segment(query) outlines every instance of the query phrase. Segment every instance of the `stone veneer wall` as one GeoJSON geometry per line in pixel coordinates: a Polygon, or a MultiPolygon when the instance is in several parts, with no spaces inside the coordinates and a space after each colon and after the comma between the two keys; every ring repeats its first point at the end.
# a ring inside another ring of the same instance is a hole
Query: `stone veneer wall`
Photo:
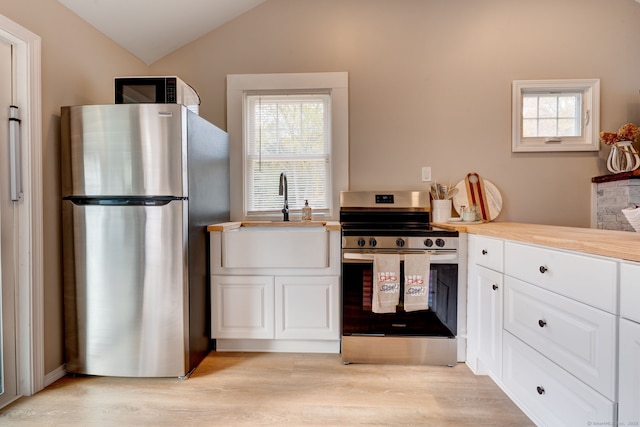
{"type": "Polygon", "coordinates": [[[602,177],[597,177],[592,179],[596,186],[596,228],[611,230],[635,231],[621,211],[622,209],[632,207],[640,207],[640,176],[634,173],[623,173],[616,176],[611,175],[602,177]]]}

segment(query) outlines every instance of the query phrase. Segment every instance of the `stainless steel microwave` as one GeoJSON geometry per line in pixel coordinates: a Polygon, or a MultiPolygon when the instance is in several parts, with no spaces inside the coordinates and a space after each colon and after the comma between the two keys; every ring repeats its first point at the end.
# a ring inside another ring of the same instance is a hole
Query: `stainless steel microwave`
{"type": "Polygon", "coordinates": [[[129,77],[115,77],[115,104],[143,103],[155,103],[178,104],[184,105],[198,115],[199,111],[200,98],[196,91],[189,85],[176,76],[133,76],[129,77]]]}

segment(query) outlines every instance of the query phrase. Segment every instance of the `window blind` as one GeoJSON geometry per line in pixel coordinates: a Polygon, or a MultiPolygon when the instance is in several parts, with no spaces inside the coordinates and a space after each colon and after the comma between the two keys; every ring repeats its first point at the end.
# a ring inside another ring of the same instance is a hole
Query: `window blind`
{"type": "Polygon", "coordinates": [[[288,184],[288,195],[290,212],[300,211],[307,199],[315,214],[329,212],[331,191],[330,172],[330,93],[260,93],[245,95],[245,182],[247,215],[263,215],[279,213],[283,205],[283,197],[278,194],[280,173],[286,173],[288,184]]]}

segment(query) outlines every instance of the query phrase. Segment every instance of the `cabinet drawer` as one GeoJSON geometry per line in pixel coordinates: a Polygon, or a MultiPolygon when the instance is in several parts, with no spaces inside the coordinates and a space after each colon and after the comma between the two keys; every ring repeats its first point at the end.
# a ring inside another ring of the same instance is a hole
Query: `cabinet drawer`
{"type": "Polygon", "coordinates": [[[525,412],[532,416],[538,424],[550,426],[568,426],[613,425],[615,404],[598,393],[506,331],[503,338],[504,347],[503,360],[503,383],[509,394],[524,406],[525,412]]]}
{"type": "Polygon", "coordinates": [[[505,274],[517,278],[612,313],[617,315],[617,262],[581,254],[510,242],[505,243],[505,274]]]}
{"type": "Polygon", "coordinates": [[[502,272],[504,267],[504,240],[475,235],[469,235],[469,257],[477,264],[491,269],[497,271],[502,272]]]}
{"type": "Polygon", "coordinates": [[[640,263],[622,263],[620,273],[621,277],[620,282],[620,315],[623,317],[634,321],[640,323],[640,263]]]}
{"type": "Polygon", "coordinates": [[[504,328],[603,394],[611,400],[615,400],[616,319],[614,315],[605,312],[507,276],[505,280],[504,309],[504,328]]]}

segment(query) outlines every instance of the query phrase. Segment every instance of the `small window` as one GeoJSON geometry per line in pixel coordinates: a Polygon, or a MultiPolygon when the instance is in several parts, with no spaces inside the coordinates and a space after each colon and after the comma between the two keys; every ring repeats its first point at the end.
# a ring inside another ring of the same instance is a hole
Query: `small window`
{"type": "Polygon", "coordinates": [[[599,79],[590,80],[565,80],[513,81],[513,127],[512,152],[549,151],[597,151],[599,147],[599,79]]]}

